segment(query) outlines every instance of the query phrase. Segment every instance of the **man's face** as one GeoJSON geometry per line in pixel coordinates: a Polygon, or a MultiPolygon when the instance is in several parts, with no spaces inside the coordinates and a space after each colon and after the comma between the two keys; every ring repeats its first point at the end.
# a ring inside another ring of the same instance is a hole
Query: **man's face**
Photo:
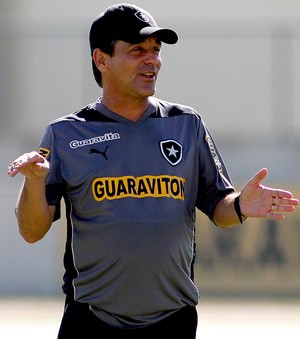
{"type": "Polygon", "coordinates": [[[161,43],[156,38],[152,36],[139,43],[132,44],[122,41],[117,41],[115,47],[113,55],[106,58],[106,67],[105,74],[103,74],[104,83],[104,89],[108,94],[120,96],[125,100],[136,99],[143,99],[153,95],[155,92],[155,85],[158,73],[161,66],[161,60],[160,55],[161,43]]]}

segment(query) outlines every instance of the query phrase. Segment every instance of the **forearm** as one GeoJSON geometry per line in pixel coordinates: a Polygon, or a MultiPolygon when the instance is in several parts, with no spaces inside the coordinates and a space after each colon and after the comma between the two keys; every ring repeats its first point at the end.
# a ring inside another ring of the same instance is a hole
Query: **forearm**
{"type": "MultiPolygon", "coordinates": [[[[235,192],[226,196],[221,200],[220,200],[215,209],[214,214],[214,221],[216,225],[225,228],[240,224],[240,221],[237,213],[234,206],[234,202],[235,198],[240,194],[236,192],[235,192]]],[[[245,221],[247,218],[243,216],[242,217],[242,221],[245,221]]]]}
{"type": "Polygon", "coordinates": [[[51,226],[53,218],[53,213],[47,202],[45,192],[45,177],[33,179],[29,179],[25,177],[24,182],[19,197],[17,205],[17,215],[20,234],[27,242],[32,243],[37,241],[44,237],[51,226]]]}

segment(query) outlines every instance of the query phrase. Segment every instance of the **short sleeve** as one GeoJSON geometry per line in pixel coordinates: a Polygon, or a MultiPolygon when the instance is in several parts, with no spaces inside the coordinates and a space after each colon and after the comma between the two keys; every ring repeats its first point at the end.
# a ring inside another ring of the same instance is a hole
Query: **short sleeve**
{"type": "Polygon", "coordinates": [[[60,219],[60,205],[61,199],[64,193],[64,182],[61,175],[59,156],[58,155],[56,142],[53,130],[51,123],[46,129],[41,139],[39,146],[38,152],[47,159],[50,163],[50,169],[47,177],[46,186],[46,196],[48,205],[55,205],[56,209],[55,220],[60,219]]]}
{"type": "Polygon", "coordinates": [[[199,183],[196,207],[204,213],[213,221],[214,210],[219,201],[225,196],[234,191],[234,187],[225,164],[212,136],[204,122],[202,120],[199,129],[198,139],[199,159],[199,183]]]}

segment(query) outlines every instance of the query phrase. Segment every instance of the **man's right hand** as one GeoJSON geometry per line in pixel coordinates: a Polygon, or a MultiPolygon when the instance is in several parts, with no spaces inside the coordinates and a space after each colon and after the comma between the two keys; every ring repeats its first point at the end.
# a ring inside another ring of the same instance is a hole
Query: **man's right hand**
{"type": "Polygon", "coordinates": [[[42,156],[38,153],[34,151],[29,153],[25,153],[12,162],[8,167],[8,174],[12,177],[16,176],[19,173],[23,174],[26,178],[32,180],[45,178],[49,171],[50,165],[48,161],[42,156]]]}

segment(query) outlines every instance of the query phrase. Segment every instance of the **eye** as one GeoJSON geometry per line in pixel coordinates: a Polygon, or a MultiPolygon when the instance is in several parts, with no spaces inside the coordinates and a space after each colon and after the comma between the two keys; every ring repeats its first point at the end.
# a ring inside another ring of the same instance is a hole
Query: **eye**
{"type": "Polygon", "coordinates": [[[157,47],[154,49],[158,56],[160,54],[161,48],[162,47],[157,47]]]}
{"type": "Polygon", "coordinates": [[[136,46],[131,49],[131,53],[136,54],[141,54],[143,52],[143,48],[140,46],[136,46]]]}

